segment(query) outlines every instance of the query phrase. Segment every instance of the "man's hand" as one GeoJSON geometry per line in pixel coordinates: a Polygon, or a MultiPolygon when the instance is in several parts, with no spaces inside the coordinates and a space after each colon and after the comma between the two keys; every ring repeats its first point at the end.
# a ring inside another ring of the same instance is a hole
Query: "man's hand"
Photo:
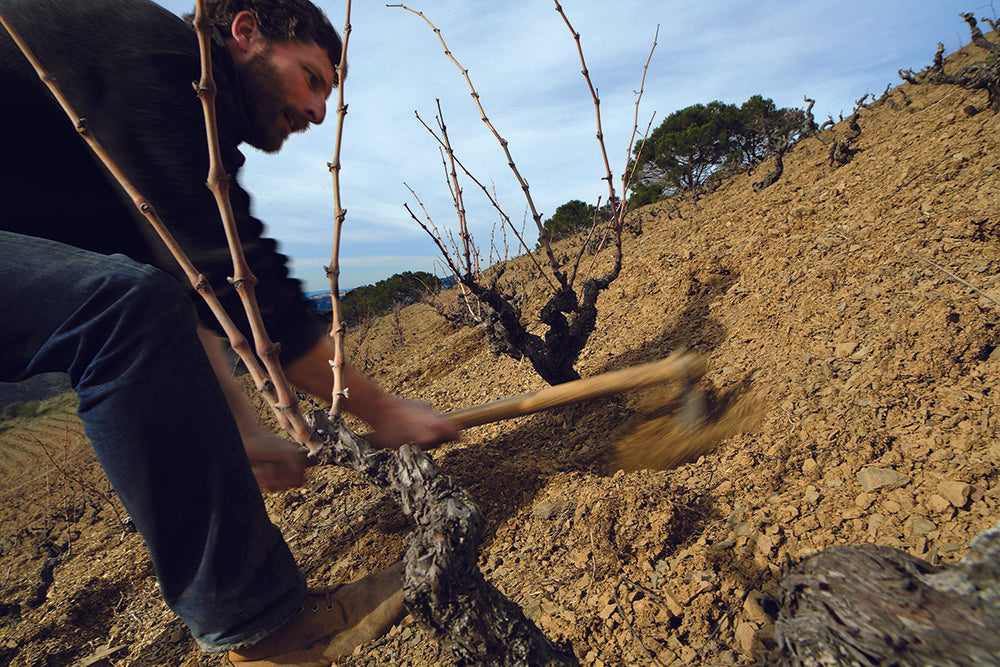
{"type": "MultiPolygon", "coordinates": [[[[344,407],[373,427],[374,432],[365,438],[374,446],[381,448],[396,448],[411,441],[426,450],[444,442],[459,439],[459,428],[425,404],[405,399],[386,393],[350,365],[346,363],[343,368],[345,385],[350,391],[344,407]]],[[[322,399],[331,400],[333,386],[333,375],[330,369],[330,362],[334,357],[333,344],[329,337],[323,337],[307,353],[286,367],[286,375],[294,385],[322,399]]]]}
{"type": "Polygon", "coordinates": [[[305,449],[274,434],[262,427],[242,390],[233,378],[227,367],[222,350],[222,341],[210,331],[199,326],[198,333],[209,361],[222,389],[236,423],[256,480],[263,490],[271,492],[282,491],[302,485],[307,461],[305,449]]]}
{"type": "Polygon", "coordinates": [[[262,429],[258,429],[253,432],[242,434],[243,443],[255,477],[260,487],[267,492],[276,492],[298,487],[303,484],[305,470],[308,464],[306,450],[292,442],[288,441],[262,429]]]}
{"type": "Polygon", "coordinates": [[[426,404],[401,398],[393,395],[383,395],[378,402],[378,409],[370,414],[367,420],[375,430],[365,438],[375,447],[395,449],[406,443],[414,443],[424,450],[430,449],[442,443],[458,439],[460,431],[455,424],[436,412],[426,404]]]}

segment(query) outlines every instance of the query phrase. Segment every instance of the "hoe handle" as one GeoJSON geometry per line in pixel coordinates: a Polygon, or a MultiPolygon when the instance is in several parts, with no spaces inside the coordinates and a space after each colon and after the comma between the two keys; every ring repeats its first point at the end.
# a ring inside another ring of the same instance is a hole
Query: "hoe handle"
{"type": "Polygon", "coordinates": [[[704,373],[704,363],[697,355],[678,352],[658,361],[569,382],[520,395],[446,413],[442,416],[452,421],[462,429],[530,414],[552,408],[564,406],[616,393],[632,390],[669,381],[679,381],[696,382],[704,373]]]}

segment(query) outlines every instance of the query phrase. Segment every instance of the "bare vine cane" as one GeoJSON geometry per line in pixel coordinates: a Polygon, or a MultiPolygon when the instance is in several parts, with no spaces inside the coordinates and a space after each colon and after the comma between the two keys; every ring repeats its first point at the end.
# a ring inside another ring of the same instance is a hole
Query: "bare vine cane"
{"type": "MultiPolygon", "coordinates": [[[[436,100],[438,111],[438,125],[442,132],[444,143],[442,150],[442,162],[448,175],[447,179],[459,222],[460,234],[464,256],[464,262],[468,272],[472,272],[472,248],[473,244],[471,236],[468,230],[468,224],[462,189],[455,167],[456,158],[448,140],[440,99],[436,100]]],[[[477,275],[479,272],[479,264],[477,260],[475,268],[477,275]]],[[[416,114],[418,121],[420,114],[416,114]]]]}
{"type": "Polygon", "coordinates": [[[339,294],[339,253],[343,226],[347,212],[342,205],[340,183],[342,138],[347,109],[345,102],[344,89],[346,74],[346,54],[351,31],[351,0],[347,0],[345,24],[343,34],[341,55],[336,70],[338,87],[337,125],[333,161],[327,165],[332,177],[335,212],[335,226],[330,265],[325,269],[329,281],[332,307],[332,321],[329,335],[332,339],[334,347],[334,357],[330,364],[334,379],[329,415],[332,420],[341,414],[343,399],[349,398],[349,388],[345,386],[343,380],[345,327],[342,318],[339,294]]]}
{"type": "MultiPolygon", "coordinates": [[[[265,389],[273,388],[276,399],[272,406],[284,427],[314,455],[320,444],[298,409],[298,400],[288,382],[278,357],[280,348],[268,335],[255,296],[255,287],[258,282],[245,259],[229,197],[229,178],[222,163],[215,108],[216,87],[212,72],[211,39],[214,26],[208,18],[204,0],[196,0],[194,24],[197,33],[201,60],[201,80],[194,86],[203,106],[210,162],[207,185],[215,197],[223,223],[233,263],[233,275],[230,280],[240,297],[250,325],[256,353],[266,368],[266,375],[252,376],[258,389],[263,394],[265,389]]],[[[249,354],[247,350],[243,354],[237,345],[247,346],[245,338],[241,335],[236,341],[230,336],[230,344],[243,360],[249,354]]]]}
{"type": "MultiPolygon", "coordinates": [[[[441,133],[441,137],[416,113],[416,118],[439,144],[450,164],[449,185],[459,216],[460,232],[465,254],[464,265],[466,275],[479,276],[478,260],[474,269],[469,257],[470,250],[478,257],[478,253],[468,228],[463,205],[457,193],[461,193],[454,166],[459,166],[470,180],[478,186],[518,241],[525,254],[554,291],[558,289],[552,279],[544,270],[525,241],[522,234],[516,227],[486,186],[472,174],[455,154],[450,142],[440,105],[438,100],[438,126],[441,133]]],[[[424,208],[425,217],[433,228],[433,232],[419,221],[408,206],[403,204],[412,217],[432,238],[440,248],[442,244],[439,241],[440,234],[424,208]]],[[[407,186],[413,196],[420,202],[416,192],[407,186]]],[[[452,265],[452,261],[445,251],[445,259],[452,265]]]]}
{"type": "MultiPolygon", "coordinates": [[[[582,68],[582,72],[592,96],[596,114],[597,136],[607,176],[602,179],[608,181],[610,211],[612,216],[611,231],[615,238],[614,267],[609,275],[617,275],[620,269],[622,260],[622,244],[621,240],[624,212],[624,203],[617,197],[603,136],[600,99],[590,77],[582,47],[580,33],[574,29],[558,0],[554,0],[555,8],[561,17],[574,38],[582,68]]],[[[636,101],[636,119],[628,149],[629,156],[636,136],[638,107],[643,93],[645,78],[653,52],[657,48],[658,26],[653,45],[643,70],[642,82],[636,101]]],[[[622,181],[622,193],[623,199],[630,185],[627,169],[622,181]]],[[[579,256],[571,274],[570,285],[575,279],[580,257],[579,256]]],[[[589,268],[592,268],[597,256],[596,252],[589,268]]],[[[607,236],[602,237],[602,246],[607,236]]]]}
{"type": "Polygon", "coordinates": [[[332,368],[336,379],[331,411],[314,410],[311,415],[316,435],[326,443],[319,456],[320,462],[349,468],[398,502],[406,515],[414,520],[416,527],[408,538],[404,587],[407,607],[441,644],[466,664],[499,665],[577,665],[573,652],[553,644],[523,614],[522,610],[485,581],[477,565],[483,516],[467,494],[441,473],[431,458],[417,447],[405,445],[397,452],[373,449],[368,442],[350,430],[340,417],[339,400],[348,396],[342,380],[344,327],[339,312],[339,252],[341,233],[346,211],[342,205],[339,176],[343,126],[347,110],[344,97],[347,46],[349,41],[351,4],[348,0],[341,58],[338,68],[338,122],[333,160],[328,166],[333,176],[335,215],[333,254],[327,272],[330,282],[334,316],[331,331],[336,349],[332,368]]]}
{"type": "Polygon", "coordinates": [[[471,95],[481,115],[481,119],[487,126],[499,143],[505,155],[509,167],[520,185],[525,197],[533,219],[539,232],[539,237],[545,251],[552,273],[561,287],[565,289],[569,287],[565,273],[561,269],[548,241],[548,235],[542,223],[541,215],[537,210],[530,194],[529,185],[517,168],[509,149],[509,142],[501,136],[489,119],[481,103],[479,95],[472,82],[467,69],[463,67],[451,52],[440,31],[423,13],[402,4],[392,4],[387,6],[406,10],[418,16],[428,24],[440,41],[445,53],[460,71],[465,80],[471,95]]]}
{"type": "MultiPolygon", "coordinates": [[[[644,66],[639,88],[636,97],[632,134],[626,152],[626,165],[631,159],[632,151],[638,131],[639,107],[644,92],[645,80],[652,57],[658,44],[659,25],[657,25],[651,48],[644,66]]],[[[631,170],[627,170],[623,174],[622,185],[623,197],[630,188],[638,168],[638,160],[635,160],[631,170]]],[[[649,121],[639,147],[640,152],[649,134],[655,111],[649,121]]]]}
{"type": "Polygon", "coordinates": [[[206,279],[194,266],[158,215],[151,203],[135,188],[87,127],[86,120],[78,115],[53,78],[46,70],[6,17],[0,11],[0,21],[30,63],[41,80],[47,86],[82,138],[123,189],[138,210],[147,220],[182,269],[190,284],[203,298],[222,327],[232,346],[246,366],[266,402],[271,406],[279,423],[284,429],[304,442],[309,437],[310,429],[297,410],[293,412],[281,408],[281,399],[266,371],[252,354],[245,338],[232,321],[206,279]]]}

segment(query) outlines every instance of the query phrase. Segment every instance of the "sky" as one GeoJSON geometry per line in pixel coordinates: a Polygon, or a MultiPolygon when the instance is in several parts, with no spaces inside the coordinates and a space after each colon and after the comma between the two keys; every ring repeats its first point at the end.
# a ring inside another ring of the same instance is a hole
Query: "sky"
{"type": "MultiPolygon", "coordinates": [[[[978,17],[996,18],[994,4],[978,0],[707,0],[697,3],[684,0],[560,0],[580,39],[588,69],[599,98],[605,144],[619,195],[632,131],[638,124],[640,135],[680,108],[716,100],[738,105],[758,93],[780,107],[805,107],[804,96],[816,100],[813,112],[818,122],[851,114],[856,100],[901,83],[897,70],[928,67],[940,41],[948,54],[969,42],[969,30],[959,13],[970,11],[978,17]],[[636,122],[636,98],[654,39],[657,43],[646,76],[636,122]]],[[[422,216],[412,188],[440,230],[456,229],[457,220],[437,143],[416,118],[415,111],[433,128],[439,99],[454,152],[476,178],[492,190],[506,215],[519,226],[527,222],[526,239],[532,248],[537,237],[522,190],[512,173],[500,145],[482,119],[461,72],[445,53],[440,40],[422,18],[404,9],[361,0],[352,5],[341,179],[342,203],[347,212],[340,251],[341,288],[365,285],[409,269],[448,275],[434,242],[411,218],[403,203],[422,216]]],[[[573,37],[550,0],[408,0],[434,24],[475,87],[487,116],[504,139],[543,219],[573,198],[592,203],[608,198],[604,164],[596,136],[596,114],[573,37]]],[[[278,155],[266,155],[248,147],[241,183],[254,195],[254,214],[263,220],[309,292],[328,289],[323,267],[330,264],[333,239],[333,181],[326,165],[333,159],[336,133],[336,91],[325,124],[290,138],[278,155]]],[[[485,257],[494,237],[502,250],[499,216],[476,184],[466,181],[463,187],[470,228],[485,257]]],[[[317,1],[340,31],[346,22],[343,1],[317,1]]],[[[192,9],[194,0],[157,0],[178,15],[192,9]]]]}

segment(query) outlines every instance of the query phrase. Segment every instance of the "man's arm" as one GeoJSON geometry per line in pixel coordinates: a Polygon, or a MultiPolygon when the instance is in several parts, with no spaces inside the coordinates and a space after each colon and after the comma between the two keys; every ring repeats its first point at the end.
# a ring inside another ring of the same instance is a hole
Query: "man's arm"
{"type": "MultiPolygon", "coordinates": [[[[350,365],[344,364],[344,382],[349,395],[344,404],[347,410],[367,422],[375,430],[368,439],[374,446],[395,448],[409,441],[425,448],[459,438],[459,430],[456,425],[434,411],[426,404],[405,399],[385,392],[350,365]]],[[[287,376],[291,383],[314,396],[328,401],[332,399],[333,377],[330,362],[334,357],[333,343],[329,337],[323,335],[307,353],[285,367],[287,376]]]]}
{"type": "Polygon", "coordinates": [[[304,480],[304,472],[307,465],[307,456],[303,448],[268,431],[258,421],[256,415],[244,392],[235,380],[225,360],[222,340],[210,330],[199,326],[197,332],[235,420],[255,477],[262,488],[267,491],[281,491],[301,486],[304,480]]]}

